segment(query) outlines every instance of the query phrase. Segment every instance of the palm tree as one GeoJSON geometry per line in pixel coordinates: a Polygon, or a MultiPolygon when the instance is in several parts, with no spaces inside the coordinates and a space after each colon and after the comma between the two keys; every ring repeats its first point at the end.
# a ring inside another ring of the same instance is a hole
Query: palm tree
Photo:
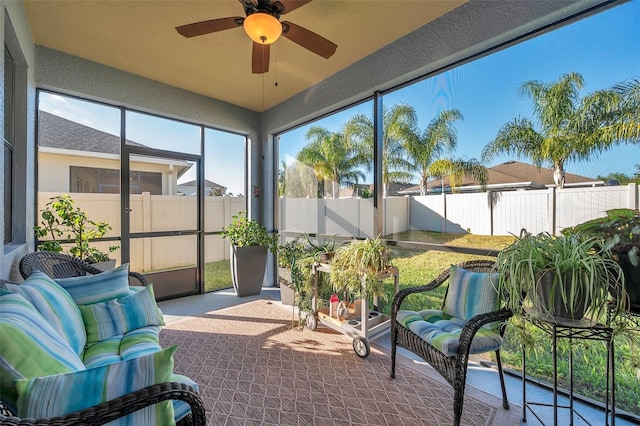
{"type": "MultiPolygon", "coordinates": [[[[407,182],[414,176],[411,172],[413,165],[408,159],[405,147],[406,139],[417,123],[416,113],[412,106],[405,104],[396,104],[391,109],[383,107],[383,141],[382,164],[383,197],[387,197],[389,182],[407,182]]],[[[372,163],[373,159],[374,133],[374,123],[368,116],[361,114],[353,117],[346,124],[344,130],[348,138],[355,141],[360,150],[367,158],[368,165],[372,163]]]]}
{"type": "Polygon", "coordinates": [[[520,94],[529,98],[533,103],[533,114],[539,125],[539,130],[535,128],[533,123],[527,118],[516,118],[502,126],[495,139],[485,146],[482,152],[483,161],[488,161],[499,154],[512,154],[529,157],[539,168],[546,162],[553,163],[555,187],[563,188],[564,184],[564,165],[567,161],[588,159],[596,152],[608,149],[618,143],[637,143],[640,138],[640,124],[638,108],[640,104],[640,92],[638,80],[616,86],[612,89],[596,91],[580,100],[579,93],[583,86],[583,77],[577,73],[570,73],[562,76],[558,81],[549,84],[538,81],[526,81],[520,88],[520,94]]]}
{"type": "Polygon", "coordinates": [[[288,164],[283,160],[279,172],[279,196],[293,198],[305,198],[317,196],[317,190],[318,186],[315,173],[307,166],[298,161],[288,164]]]}
{"type": "MultiPolygon", "coordinates": [[[[297,156],[298,161],[312,168],[318,181],[318,185],[327,180],[332,181],[332,198],[338,198],[339,192],[339,186],[357,185],[358,181],[365,177],[359,167],[365,164],[365,160],[359,149],[341,132],[333,132],[318,126],[313,126],[307,131],[305,138],[311,142],[300,150],[297,156]]],[[[317,195],[321,195],[320,187],[317,195]]]]}
{"type": "Polygon", "coordinates": [[[455,150],[457,143],[457,133],[454,122],[460,121],[464,118],[458,109],[443,110],[436,116],[422,132],[412,131],[406,139],[406,149],[413,161],[414,169],[418,172],[420,180],[420,195],[427,195],[427,180],[433,176],[441,178],[450,175],[449,184],[453,190],[460,185],[464,176],[468,176],[477,180],[484,186],[487,181],[487,170],[475,159],[467,160],[451,157],[442,157],[447,153],[451,154],[455,150]]]}
{"type": "MultiPolygon", "coordinates": [[[[444,158],[433,161],[429,167],[429,172],[431,176],[442,178],[449,175],[449,185],[454,193],[457,187],[461,185],[464,177],[470,177],[478,181],[484,190],[488,179],[488,173],[487,168],[480,163],[477,159],[466,160],[459,158],[444,158]]],[[[422,192],[422,184],[421,189],[422,192]]]]}

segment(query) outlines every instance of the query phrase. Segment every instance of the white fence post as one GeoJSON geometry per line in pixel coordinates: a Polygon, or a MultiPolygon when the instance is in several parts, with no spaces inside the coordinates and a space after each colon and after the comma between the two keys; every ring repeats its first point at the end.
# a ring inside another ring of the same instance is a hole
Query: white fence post
{"type": "Polygon", "coordinates": [[[447,215],[446,194],[443,190],[442,195],[443,203],[443,212],[440,233],[446,233],[447,215]]]}
{"type": "Polygon", "coordinates": [[[556,196],[556,187],[552,187],[548,189],[549,196],[548,194],[548,227],[549,227],[548,232],[552,235],[556,234],[557,211],[556,196]]]}
{"type": "MultiPolygon", "coordinates": [[[[143,232],[152,232],[152,227],[151,196],[150,192],[142,192],[142,222],[143,232]]],[[[143,271],[149,271],[153,270],[152,259],[152,246],[151,239],[147,238],[143,238],[143,271]]]]}
{"type": "Polygon", "coordinates": [[[627,187],[628,189],[628,208],[636,210],[638,209],[640,204],[639,201],[638,185],[635,183],[629,183],[627,187]]]}

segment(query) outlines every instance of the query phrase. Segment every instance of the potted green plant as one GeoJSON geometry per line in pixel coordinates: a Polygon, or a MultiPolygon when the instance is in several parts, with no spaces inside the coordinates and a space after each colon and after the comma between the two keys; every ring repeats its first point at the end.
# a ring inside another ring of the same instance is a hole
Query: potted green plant
{"type": "Polygon", "coordinates": [[[319,254],[326,253],[328,248],[338,246],[332,241],[325,240],[324,242],[312,241],[310,235],[304,234],[280,246],[278,253],[279,281],[282,303],[292,305],[297,308],[300,321],[308,311],[314,311],[317,307],[312,309],[313,285],[314,272],[312,267],[320,262],[319,254]],[[302,241],[303,237],[306,242],[302,241]]]}
{"type": "Polygon", "coordinates": [[[331,263],[330,279],[335,291],[340,292],[346,291],[353,297],[361,296],[363,289],[367,297],[377,297],[383,300],[387,298],[382,283],[378,278],[381,272],[390,266],[390,252],[380,237],[371,239],[354,240],[337,248],[331,263]]]}
{"type": "MultiPolygon", "coordinates": [[[[603,252],[610,252],[613,259],[619,263],[624,273],[626,290],[629,302],[627,308],[634,312],[640,313],[640,211],[631,209],[613,209],[607,211],[605,217],[590,220],[570,228],[566,228],[561,232],[565,235],[571,235],[575,234],[599,238],[599,249],[603,252]]],[[[618,299],[618,293],[613,295],[618,299]]]]}
{"type": "Polygon", "coordinates": [[[292,270],[296,269],[296,263],[308,255],[307,246],[301,240],[301,236],[297,237],[283,244],[278,246],[278,281],[280,289],[282,303],[288,305],[294,305],[296,289],[292,270]]]}
{"type": "MultiPolygon", "coordinates": [[[[610,305],[609,291],[612,286],[622,292],[624,288],[623,274],[619,265],[612,259],[598,250],[598,240],[577,235],[552,236],[547,233],[532,235],[523,232],[514,243],[501,251],[497,256],[496,269],[499,274],[498,290],[505,297],[507,307],[515,313],[521,313],[523,308],[533,308],[544,318],[554,322],[559,319],[582,320],[586,314],[591,322],[602,320],[610,305]]],[[[618,301],[613,307],[613,316],[621,312],[622,302],[618,301]]]]}
{"type": "Polygon", "coordinates": [[[308,250],[314,254],[315,259],[319,262],[323,263],[327,263],[331,261],[335,254],[336,249],[340,245],[335,242],[335,235],[324,239],[320,239],[317,235],[314,239],[308,234],[304,234],[306,241],[308,245],[308,250]]]}
{"type": "Polygon", "coordinates": [[[246,217],[246,212],[242,211],[233,216],[231,224],[223,228],[221,235],[230,241],[230,261],[233,286],[237,295],[241,297],[260,294],[266,266],[268,252],[277,253],[277,235],[270,234],[263,225],[246,217]]]}
{"type": "Polygon", "coordinates": [[[90,245],[93,240],[105,236],[112,228],[107,222],[90,220],[85,212],[74,205],[74,200],[68,194],[62,194],[51,198],[41,213],[41,224],[33,227],[38,241],[37,249],[56,252],[63,252],[65,242],[74,244],[67,250],[68,254],[86,261],[99,269],[112,269],[115,265],[115,259],[110,259],[109,254],[120,248],[116,245],[108,247],[108,254],[90,245]]]}

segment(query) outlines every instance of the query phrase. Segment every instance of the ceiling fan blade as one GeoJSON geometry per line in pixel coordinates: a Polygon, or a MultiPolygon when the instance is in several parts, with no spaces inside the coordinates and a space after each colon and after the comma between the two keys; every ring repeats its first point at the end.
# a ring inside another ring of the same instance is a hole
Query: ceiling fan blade
{"type": "Polygon", "coordinates": [[[254,42],[252,52],[252,73],[256,74],[260,74],[265,73],[269,71],[270,51],[270,44],[262,44],[254,42]]]}
{"type": "Polygon", "coordinates": [[[177,32],[185,37],[193,37],[234,28],[242,25],[244,18],[240,17],[228,17],[226,18],[215,19],[188,24],[176,27],[177,32]]]}
{"type": "Polygon", "coordinates": [[[313,0],[277,0],[285,7],[281,14],[285,14],[290,12],[312,1],[313,0]]]}
{"type": "Polygon", "coordinates": [[[327,59],[333,55],[337,49],[337,45],[321,36],[307,29],[287,21],[282,21],[283,27],[288,29],[281,34],[287,38],[305,48],[327,59]]]}

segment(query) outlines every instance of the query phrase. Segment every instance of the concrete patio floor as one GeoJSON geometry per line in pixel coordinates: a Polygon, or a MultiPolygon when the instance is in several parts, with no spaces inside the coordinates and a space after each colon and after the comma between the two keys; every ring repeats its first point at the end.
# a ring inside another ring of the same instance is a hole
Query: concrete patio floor
{"type": "MultiPolygon", "coordinates": [[[[268,298],[274,301],[280,301],[280,290],[276,287],[263,287],[260,296],[237,297],[232,289],[222,290],[201,295],[192,296],[165,301],[158,304],[164,314],[166,324],[184,318],[260,299],[268,298]]],[[[467,385],[472,386],[497,397],[502,398],[496,370],[473,361],[469,366],[467,380],[467,385]]],[[[606,425],[604,410],[574,399],[575,410],[589,422],[585,422],[579,415],[574,415],[573,424],[577,426],[584,425],[606,425]]],[[[508,373],[505,377],[508,397],[511,404],[522,406],[522,380],[508,373]]],[[[529,410],[526,415],[527,421],[519,424],[532,426],[553,424],[553,408],[538,406],[533,408],[542,421],[541,423],[529,410]]],[[[554,394],[547,388],[541,387],[533,383],[527,383],[527,401],[552,403],[554,394]]],[[[623,414],[616,416],[615,425],[624,426],[640,424],[634,419],[623,414]]],[[[558,409],[558,425],[571,425],[568,409],[558,409]]],[[[391,347],[388,333],[370,343],[387,350],[391,347]]],[[[426,364],[408,352],[401,349],[403,355],[418,363],[426,364]]],[[[559,396],[559,405],[568,405],[568,398],[559,396]]],[[[283,309],[291,309],[290,306],[282,305],[283,309]]]]}

